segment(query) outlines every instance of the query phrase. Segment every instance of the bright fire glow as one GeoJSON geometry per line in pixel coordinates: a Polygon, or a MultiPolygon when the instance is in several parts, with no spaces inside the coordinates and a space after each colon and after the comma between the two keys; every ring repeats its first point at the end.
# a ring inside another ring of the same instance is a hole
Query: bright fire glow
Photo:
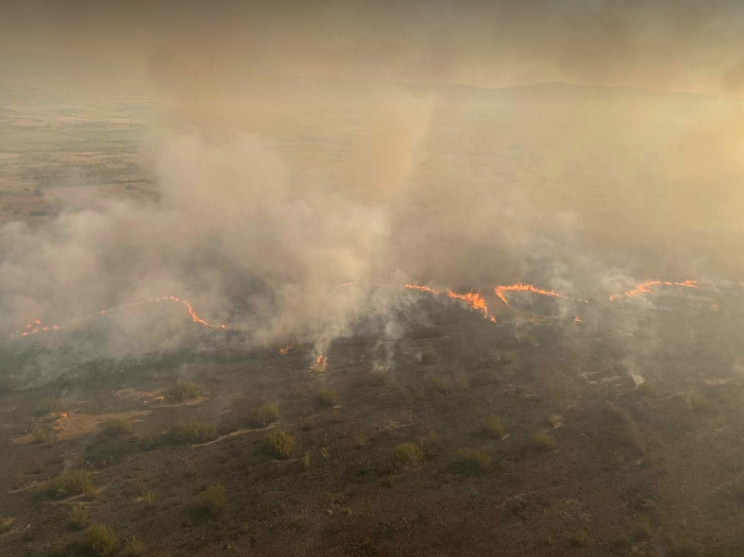
{"type": "Polygon", "coordinates": [[[291,344],[286,347],[280,349],[279,351],[279,355],[284,356],[288,354],[289,352],[293,347],[293,345],[291,344]]]}
{"type": "MultiPolygon", "coordinates": [[[[464,294],[459,294],[449,289],[445,295],[450,298],[462,301],[470,308],[484,313],[484,318],[489,318],[489,313],[486,301],[480,293],[476,292],[471,292],[464,294]]],[[[440,295],[445,294],[442,291],[425,286],[418,285],[406,284],[404,288],[436,295],[440,295]]],[[[490,320],[495,323],[495,317],[490,320]]]]}
{"type": "Polygon", "coordinates": [[[575,323],[579,323],[582,322],[582,321],[578,315],[577,315],[574,320],[575,323]]]}
{"type": "Polygon", "coordinates": [[[313,371],[324,371],[326,370],[327,362],[327,357],[320,355],[319,355],[311,369],[313,371]]]}
{"type": "Polygon", "coordinates": [[[495,291],[496,296],[503,301],[506,305],[510,305],[505,296],[505,292],[526,292],[553,297],[565,297],[553,291],[544,290],[530,284],[518,283],[514,283],[516,284],[496,286],[495,291]]]}
{"type": "Polygon", "coordinates": [[[700,288],[697,284],[698,281],[694,280],[688,280],[681,282],[655,281],[647,281],[639,284],[633,289],[620,294],[610,296],[610,301],[614,301],[623,297],[632,297],[644,293],[651,293],[652,291],[650,288],[654,286],[671,286],[693,288],[700,288]]]}
{"type": "Polygon", "coordinates": [[[190,302],[173,296],[163,296],[150,300],[130,303],[111,309],[105,310],[101,310],[71,322],[63,326],[59,325],[42,326],[42,321],[38,319],[32,321],[19,333],[8,336],[10,341],[20,337],[24,337],[39,333],[48,332],[55,332],[64,328],[68,328],[79,324],[97,316],[103,316],[127,308],[143,305],[168,301],[180,304],[185,308],[192,322],[204,326],[211,328],[226,330],[227,326],[223,324],[215,322],[209,322],[202,318],[198,315],[190,302]]]}

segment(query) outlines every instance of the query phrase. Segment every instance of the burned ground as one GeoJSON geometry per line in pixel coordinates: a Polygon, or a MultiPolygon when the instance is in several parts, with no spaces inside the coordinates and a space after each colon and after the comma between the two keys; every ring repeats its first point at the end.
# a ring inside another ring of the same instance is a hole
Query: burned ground
{"type": "Polygon", "coordinates": [[[409,327],[403,338],[387,341],[388,367],[380,365],[381,345],[375,337],[360,336],[337,340],[329,350],[327,370],[313,373],[311,346],[296,345],[284,356],[274,349],[168,354],[117,373],[100,362],[94,371],[32,389],[6,388],[0,400],[4,454],[0,467],[3,524],[1,555],[75,554],[84,551],[85,535],[70,528],[70,509],[83,504],[92,524],[106,524],[122,544],[134,538],[145,545],[144,555],[270,554],[275,555],[564,555],[662,555],[682,551],[736,551],[744,502],[742,383],[736,297],[728,293],[726,314],[693,296],[660,295],[630,337],[612,332],[613,323],[635,310],[631,304],[607,304],[596,311],[595,326],[565,318],[509,323],[518,312],[506,309],[496,325],[455,304],[440,304],[423,294],[420,304],[427,324],[409,327]],[[73,469],[87,472],[92,486],[59,493],[60,475],[73,469]],[[169,394],[178,380],[196,384],[194,396],[177,401],[169,394]],[[285,454],[274,453],[266,444],[273,432],[282,432],[285,454]],[[484,423],[497,416],[504,436],[484,434],[484,423]],[[629,364],[629,348],[652,339],[649,349],[629,364]],[[174,434],[174,425],[195,433],[195,437],[174,434]],[[224,486],[226,502],[217,501],[220,489],[224,486]],[[41,401],[60,400],[60,408],[41,401]]]}

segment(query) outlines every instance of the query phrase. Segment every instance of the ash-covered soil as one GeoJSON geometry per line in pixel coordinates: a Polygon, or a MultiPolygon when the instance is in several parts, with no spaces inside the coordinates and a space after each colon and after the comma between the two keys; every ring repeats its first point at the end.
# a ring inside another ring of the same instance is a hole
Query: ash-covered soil
{"type": "Polygon", "coordinates": [[[2,458],[0,462],[0,555],[84,555],[92,553],[89,525],[104,524],[117,538],[109,553],[167,556],[256,555],[699,555],[738,555],[744,504],[744,359],[740,342],[744,305],[734,293],[718,294],[716,300],[671,292],[653,297],[654,306],[641,310],[635,301],[587,305],[578,324],[574,315],[559,316],[551,300],[534,307],[550,318],[506,307],[494,324],[456,304],[441,304],[422,294],[419,312],[427,318],[407,325],[400,338],[380,339],[361,336],[334,341],[325,371],[312,371],[312,346],[295,345],[283,356],[279,346],[248,352],[233,348],[212,352],[173,354],[130,366],[107,369],[105,363],[35,389],[18,389],[6,380],[0,400],[2,458]]]}

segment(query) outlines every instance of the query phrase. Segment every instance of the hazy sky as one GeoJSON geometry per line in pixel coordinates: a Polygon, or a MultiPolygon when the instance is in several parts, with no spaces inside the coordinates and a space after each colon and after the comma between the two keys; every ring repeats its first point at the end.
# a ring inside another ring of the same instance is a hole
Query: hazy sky
{"type": "Polygon", "coordinates": [[[5,0],[0,19],[0,58],[6,65],[20,54],[53,57],[57,72],[68,70],[91,77],[118,75],[148,76],[153,84],[181,86],[203,82],[207,77],[230,79],[269,74],[282,74],[503,86],[554,81],[714,93],[739,93],[744,91],[744,2],[733,0],[381,0],[347,0],[248,2],[176,0],[135,1],[131,0],[30,0],[14,2],[5,0]]]}

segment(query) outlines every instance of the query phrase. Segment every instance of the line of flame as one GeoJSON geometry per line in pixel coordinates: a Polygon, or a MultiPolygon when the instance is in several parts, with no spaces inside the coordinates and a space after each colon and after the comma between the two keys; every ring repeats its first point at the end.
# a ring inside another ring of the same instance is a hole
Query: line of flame
{"type": "Polygon", "coordinates": [[[542,289],[530,284],[518,282],[510,285],[501,285],[495,287],[495,295],[508,306],[510,305],[504,294],[507,292],[519,291],[517,292],[527,292],[547,296],[565,298],[560,294],[555,292],[542,289]]]}
{"type": "Polygon", "coordinates": [[[225,330],[227,326],[223,324],[215,322],[209,322],[202,318],[198,315],[190,302],[173,296],[162,296],[149,300],[128,303],[111,309],[98,311],[63,325],[42,326],[42,321],[38,319],[31,321],[21,332],[8,336],[9,340],[13,340],[17,338],[45,332],[54,332],[77,325],[97,316],[102,316],[125,309],[146,304],[158,303],[164,301],[169,301],[181,304],[186,310],[192,322],[206,327],[225,330]]]}
{"type": "Polygon", "coordinates": [[[672,286],[692,288],[701,288],[696,280],[688,280],[681,282],[673,282],[652,280],[650,281],[646,281],[637,285],[634,289],[627,291],[622,294],[618,294],[610,296],[610,301],[613,302],[622,297],[632,297],[642,293],[651,293],[650,287],[655,286],[672,286]]]}
{"type": "Polygon", "coordinates": [[[479,292],[471,292],[464,294],[459,294],[451,290],[445,292],[425,286],[409,284],[405,284],[405,288],[435,295],[440,295],[444,294],[450,298],[462,301],[470,308],[477,311],[483,311],[485,320],[489,318],[492,322],[496,322],[495,317],[490,316],[486,301],[479,292]]]}

